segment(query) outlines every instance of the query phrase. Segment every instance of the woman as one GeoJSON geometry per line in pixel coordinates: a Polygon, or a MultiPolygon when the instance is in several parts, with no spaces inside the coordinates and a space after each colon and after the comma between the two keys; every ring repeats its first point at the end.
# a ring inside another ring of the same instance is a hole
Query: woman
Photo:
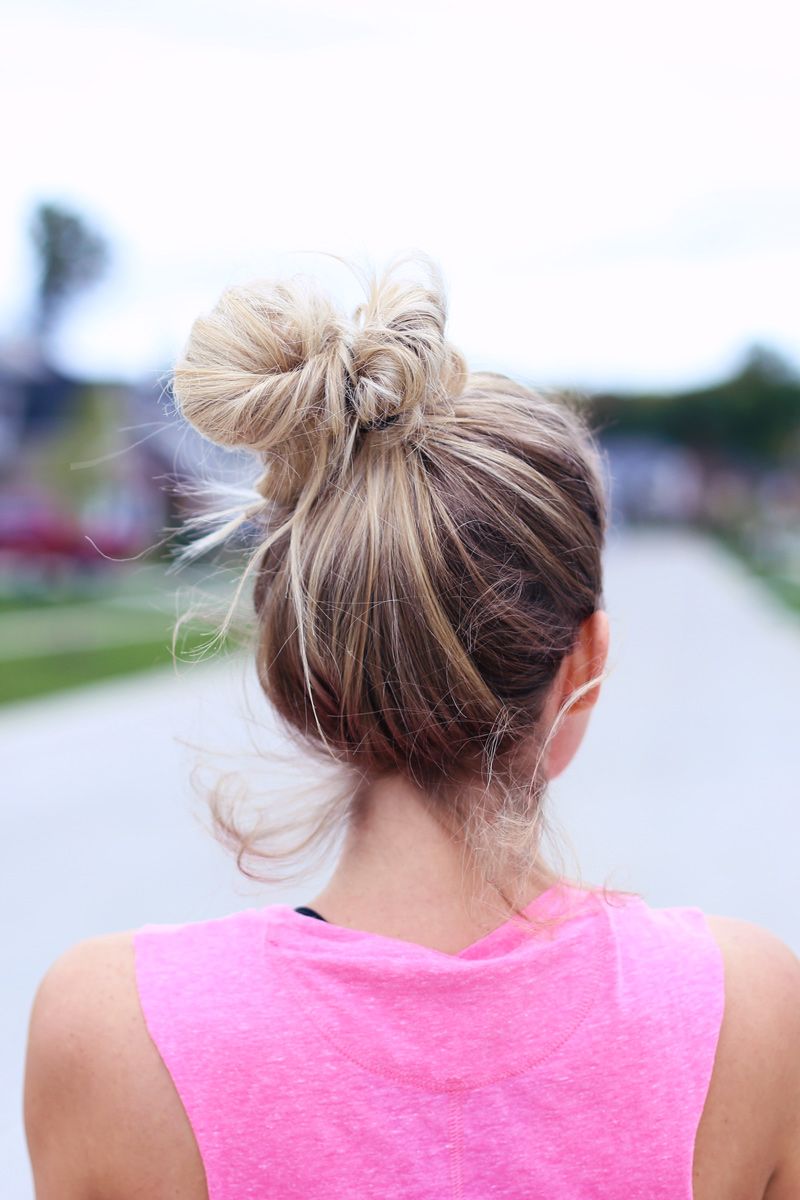
{"type": "MultiPolygon", "coordinates": [[[[350,783],[345,844],[331,881],[306,909],[273,906],[217,921],[95,939],[73,949],[51,968],[36,1000],[31,1029],[25,1112],[39,1200],[233,1200],[240,1197],[641,1197],[650,1200],[796,1200],[800,1195],[800,965],[783,945],[759,928],[686,910],[651,911],[639,899],[571,886],[548,871],[540,851],[543,794],[576,753],[600,689],[609,642],[600,577],[606,506],[596,447],[577,414],[498,375],[472,374],[444,337],[445,305],[437,272],[424,262],[374,282],[353,320],[301,281],[228,290],[210,317],[198,320],[175,374],[175,392],[186,418],[213,442],[254,450],[264,468],[256,502],[227,529],[247,520],[261,529],[254,558],[258,678],[286,724],[339,762],[350,783]]],[[[316,832],[324,837],[337,814],[332,801],[316,832]]]]}

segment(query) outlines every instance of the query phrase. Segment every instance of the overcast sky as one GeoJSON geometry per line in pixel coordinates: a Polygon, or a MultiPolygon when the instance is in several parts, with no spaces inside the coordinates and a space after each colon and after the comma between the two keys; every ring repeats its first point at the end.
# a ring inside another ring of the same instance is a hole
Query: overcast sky
{"type": "Polygon", "coordinates": [[[349,295],[342,271],[305,251],[325,251],[382,261],[398,250],[418,246],[440,260],[451,286],[452,335],[477,366],[494,366],[546,383],[666,388],[719,377],[757,340],[776,346],[800,365],[800,203],[798,9],[795,0],[676,0],[656,5],[636,0],[480,1],[299,0],[290,4],[256,0],[5,0],[0,41],[3,188],[0,192],[0,334],[17,332],[34,278],[24,232],[32,206],[40,199],[62,200],[88,215],[113,243],[113,267],[105,283],[77,304],[59,339],[62,365],[97,375],[139,375],[165,367],[193,319],[229,281],[286,270],[322,270],[349,295]]]}

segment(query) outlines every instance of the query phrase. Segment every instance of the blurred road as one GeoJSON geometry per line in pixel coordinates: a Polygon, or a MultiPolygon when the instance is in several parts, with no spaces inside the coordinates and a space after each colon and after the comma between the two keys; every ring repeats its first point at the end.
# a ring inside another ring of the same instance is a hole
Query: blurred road
{"type": "MultiPolygon", "coordinates": [[[[571,838],[585,878],[640,890],[653,905],[687,904],[754,920],[774,930],[800,952],[800,876],[796,865],[800,836],[800,619],[785,612],[717,546],[689,534],[619,534],[609,547],[606,598],[612,622],[612,673],[578,759],[553,787],[552,812],[571,838]]],[[[32,1194],[22,1141],[19,1100],[26,1017],[37,981],[53,958],[75,940],[115,929],[199,919],[274,900],[297,903],[314,893],[315,883],[266,895],[246,884],[237,892],[235,870],[202,829],[188,779],[201,747],[229,753],[222,767],[240,763],[254,728],[244,723],[244,674],[238,663],[194,667],[178,679],[170,670],[0,710],[3,836],[2,1034],[0,1038],[0,1156],[3,1200],[29,1200],[32,1194]]],[[[291,779],[289,767],[271,764],[262,769],[269,787],[291,779]]],[[[274,745],[277,736],[265,722],[261,740],[274,745]]],[[[312,776],[294,752],[298,779],[312,776]]],[[[251,710],[261,712],[249,686],[251,710]]]]}

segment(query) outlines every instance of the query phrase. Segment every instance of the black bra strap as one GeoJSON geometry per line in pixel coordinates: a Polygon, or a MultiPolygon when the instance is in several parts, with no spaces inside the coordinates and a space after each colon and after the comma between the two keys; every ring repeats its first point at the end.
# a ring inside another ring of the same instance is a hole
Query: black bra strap
{"type": "Polygon", "coordinates": [[[325,919],[320,914],[310,907],[304,906],[298,906],[294,911],[302,915],[317,919],[325,922],[325,919]]]}

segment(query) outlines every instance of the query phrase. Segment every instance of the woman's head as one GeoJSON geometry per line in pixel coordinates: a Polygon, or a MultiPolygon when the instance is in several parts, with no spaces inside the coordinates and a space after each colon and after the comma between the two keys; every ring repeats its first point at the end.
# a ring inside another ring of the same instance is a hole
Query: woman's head
{"type": "Polygon", "coordinates": [[[289,724],[365,775],[401,773],[421,785],[464,828],[471,820],[458,803],[466,781],[484,781],[482,826],[514,796],[533,813],[544,786],[541,753],[531,767],[530,746],[544,744],[543,715],[557,675],[584,622],[601,606],[601,555],[606,519],[602,473],[592,436],[575,410],[499,375],[471,372],[445,337],[446,306],[441,279],[429,262],[401,263],[369,286],[366,300],[351,319],[307,283],[262,284],[227,290],[210,316],[197,320],[173,381],[183,414],[206,436],[223,445],[250,447],[266,467],[258,485],[263,538],[257,550],[255,601],[259,624],[258,667],[261,686],[289,724]]]}

